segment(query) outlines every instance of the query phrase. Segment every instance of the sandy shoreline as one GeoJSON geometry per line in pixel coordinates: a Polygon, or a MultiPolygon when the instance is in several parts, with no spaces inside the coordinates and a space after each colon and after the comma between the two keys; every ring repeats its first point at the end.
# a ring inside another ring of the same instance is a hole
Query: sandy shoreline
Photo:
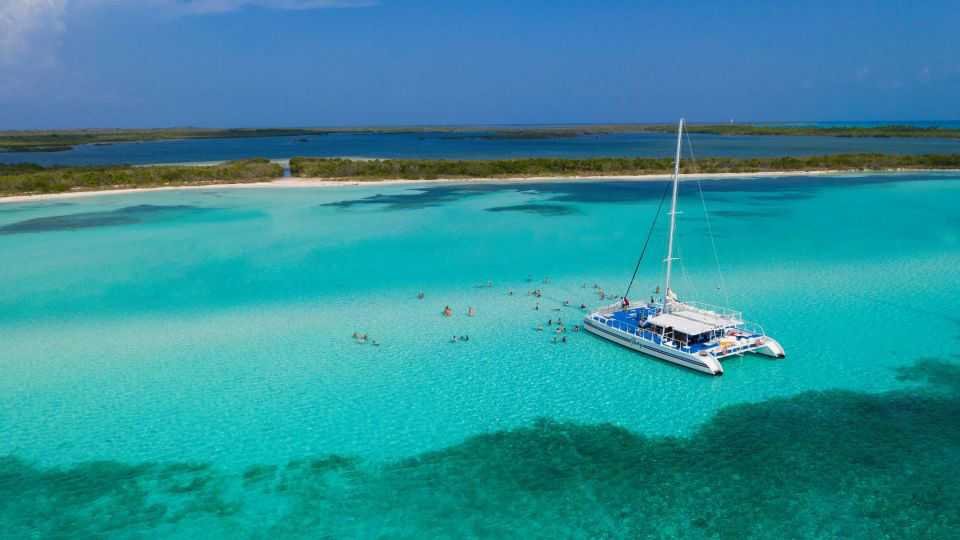
{"type": "MultiPolygon", "coordinates": [[[[224,184],[212,184],[152,187],[148,188],[125,188],[28,195],[0,196],[0,204],[66,198],[146,192],[207,189],[268,188],[297,188],[379,186],[386,185],[431,185],[473,183],[494,183],[503,184],[537,182],[594,181],[615,180],[638,181],[660,181],[672,178],[671,174],[658,174],[654,175],[560,176],[493,178],[472,178],[425,180],[389,179],[365,181],[353,180],[340,181],[321,178],[279,178],[272,181],[224,184]]],[[[825,175],[897,174],[933,172],[948,173],[960,173],[959,169],[898,169],[879,171],[851,171],[835,170],[813,171],[789,171],[738,173],[692,174],[681,174],[681,180],[701,178],[705,180],[729,178],[782,177],[825,175]]]]}

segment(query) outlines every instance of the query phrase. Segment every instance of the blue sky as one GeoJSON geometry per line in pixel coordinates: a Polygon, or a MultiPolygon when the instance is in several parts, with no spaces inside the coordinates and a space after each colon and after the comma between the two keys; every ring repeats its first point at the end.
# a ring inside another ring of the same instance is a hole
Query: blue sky
{"type": "Polygon", "coordinates": [[[692,121],[960,119],[960,2],[688,2],[327,0],[0,0],[0,129],[91,127],[240,126],[298,126],[464,123],[633,122],[673,121],[682,114],[692,121]]]}

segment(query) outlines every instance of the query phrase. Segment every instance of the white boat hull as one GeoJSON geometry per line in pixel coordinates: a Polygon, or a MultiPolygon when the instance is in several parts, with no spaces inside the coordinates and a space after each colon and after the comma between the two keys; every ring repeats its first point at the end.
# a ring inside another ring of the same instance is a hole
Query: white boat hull
{"type": "Polygon", "coordinates": [[[781,345],[776,341],[770,338],[765,338],[764,345],[754,350],[754,352],[781,359],[785,357],[785,352],[781,345]]]}
{"type": "Polygon", "coordinates": [[[698,371],[713,375],[723,375],[723,369],[719,361],[711,355],[704,356],[689,353],[639,338],[635,335],[625,332],[614,327],[607,326],[597,322],[590,317],[586,317],[584,321],[584,329],[598,336],[639,352],[698,371]]]}

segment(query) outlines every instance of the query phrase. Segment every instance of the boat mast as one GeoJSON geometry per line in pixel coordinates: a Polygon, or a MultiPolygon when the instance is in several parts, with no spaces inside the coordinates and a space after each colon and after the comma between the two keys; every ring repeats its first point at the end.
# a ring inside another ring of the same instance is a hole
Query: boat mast
{"type": "Polygon", "coordinates": [[[681,137],[685,119],[681,118],[679,122],[677,140],[677,144],[673,182],[672,200],[670,214],[670,224],[667,256],[666,263],[666,276],[664,302],[664,310],[667,311],[667,305],[670,299],[671,290],[670,286],[671,274],[672,252],[674,238],[678,189],[679,179],[679,168],[682,138],[681,137]]]}

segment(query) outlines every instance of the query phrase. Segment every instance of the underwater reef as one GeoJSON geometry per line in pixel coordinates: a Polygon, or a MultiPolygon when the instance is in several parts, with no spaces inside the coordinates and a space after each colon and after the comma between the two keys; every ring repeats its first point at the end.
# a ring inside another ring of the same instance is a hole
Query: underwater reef
{"type": "Polygon", "coordinates": [[[418,538],[445,537],[606,538],[669,537],[694,538],[960,538],[960,354],[946,359],[921,359],[890,374],[905,382],[902,390],[878,393],[837,390],[811,392],[750,404],[727,406],[689,437],[647,437],[613,425],[586,425],[543,419],[524,427],[474,436],[457,445],[394,462],[377,463],[336,455],[277,464],[254,464],[241,471],[226,471],[213,464],[89,462],[70,467],[43,468],[12,456],[0,458],[0,538],[122,538],[152,536],[280,538],[297,537],[365,537],[418,538]]]}

